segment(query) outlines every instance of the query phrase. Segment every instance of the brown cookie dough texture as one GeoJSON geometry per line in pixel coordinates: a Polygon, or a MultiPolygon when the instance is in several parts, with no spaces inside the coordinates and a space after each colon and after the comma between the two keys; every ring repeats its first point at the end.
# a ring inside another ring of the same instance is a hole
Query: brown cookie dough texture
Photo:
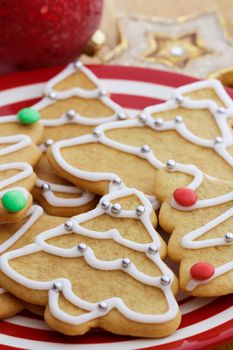
{"type": "Polygon", "coordinates": [[[126,186],[136,188],[149,195],[155,195],[155,174],[158,169],[166,167],[167,161],[171,159],[183,164],[193,164],[206,174],[225,180],[232,180],[233,152],[232,133],[233,109],[231,100],[219,82],[213,81],[208,81],[201,84],[197,83],[188,85],[177,90],[174,98],[162,104],[146,108],[142,114],[136,119],[102,125],[97,128],[99,133],[96,137],[92,135],[74,138],[68,142],[63,141],[55,143],[48,152],[48,158],[52,165],[59,175],[64,177],[78,186],[95,193],[102,195],[109,191],[109,172],[118,175],[126,186]],[[221,153],[220,148],[224,148],[221,153]]]}
{"type": "Polygon", "coordinates": [[[51,139],[55,141],[79,136],[91,133],[95,126],[109,121],[126,119],[127,117],[121,106],[114,102],[100,80],[87,68],[83,67],[81,63],[75,64],[75,63],[68,66],[61,72],[47,83],[44,90],[45,97],[31,108],[39,110],[42,118],[42,122],[45,127],[44,140],[51,139]]]}
{"type": "MultiPolygon", "coordinates": [[[[152,337],[162,337],[174,332],[180,322],[180,312],[173,295],[177,293],[178,285],[176,278],[162,261],[166,255],[166,246],[153,227],[157,226],[157,219],[150,203],[142,194],[135,190],[124,190],[108,195],[101,199],[100,204],[93,210],[88,213],[79,215],[65,222],[64,218],[42,215],[12,247],[14,258],[7,261],[11,269],[16,272],[19,278],[24,277],[35,285],[39,282],[50,282],[50,287],[46,286],[41,288],[27,287],[22,280],[13,277],[4,267],[6,260],[2,259],[2,270],[0,274],[0,283],[14,295],[19,297],[27,303],[32,303],[46,308],[45,315],[46,322],[55,329],[63,333],[71,335],[78,335],[86,333],[91,327],[99,327],[118,334],[152,337]],[[115,297],[120,298],[124,304],[129,310],[139,313],[142,317],[150,315],[162,315],[171,310],[173,311],[167,319],[149,323],[132,319],[115,307],[105,312],[105,301],[115,297]],[[70,298],[66,290],[71,290],[74,295],[89,304],[93,310],[98,309],[96,316],[90,319],[88,310],[77,305],[70,298]],[[147,280],[139,280],[133,272],[134,267],[147,280]],[[86,314],[87,319],[76,323],[76,317],[86,314]],[[160,249],[149,253],[149,247],[155,247],[154,242],[160,249]],[[117,261],[120,263],[119,267],[107,268],[117,261]],[[145,281],[152,278],[157,280],[155,284],[145,281]],[[21,249],[26,249],[25,253],[20,254],[21,249]],[[169,306],[165,295],[165,290],[168,296],[169,306]],[[70,320],[75,316],[75,322],[70,320]]],[[[4,255],[7,259],[9,252],[4,255]]]]}
{"type": "Polygon", "coordinates": [[[223,198],[227,198],[214,204],[210,202],[207,206],[191,209],[187,207],[175,208],[173,204],[174,199],[173,194],[176,189],[185,187],[191,182],[191,178],[181,173],[177,174],[161,170],[156,173],[156,196],[162,203],[159,215],[159,221],[162,228],[171,235],[168,245],[168,253],[171,258],[180,263],[180,268],[179,279],[181,288],[195,296],[216,296],[233,293],[233,268],[232,264],[233,248],[233,237],[232,233],[233,217],[232,213],[233,197],[233,182],[216,180],[205,177],[200,185],[196,190],[198,197],[197,206],[202,201],[223,198]],[[197,286],[189,290],[190,281],[193,280],[191,272],[192,266],[201,262],[211,264],[219,275],[214,276],[210,279],[199,280],[197,286]],[[201,233],[194,237],[190,237],[190,233],[199,230],[201,233]],[[186,236],[186,243],[188,233],[190,238],[188,240],[189,246],[185,246],[184,239],[186,236]],[[228,265],[227,272],[219,271],[225,266],[228,265]],[[209,246],[205,246],[206,242],[210,242],[209,246]],[[227,218],[223,217],[228,212],[227,218]],[[224,219],[219,221],[222,216],[224,219]],[[204,227],[205,229],[201,232],[204,227]]]}

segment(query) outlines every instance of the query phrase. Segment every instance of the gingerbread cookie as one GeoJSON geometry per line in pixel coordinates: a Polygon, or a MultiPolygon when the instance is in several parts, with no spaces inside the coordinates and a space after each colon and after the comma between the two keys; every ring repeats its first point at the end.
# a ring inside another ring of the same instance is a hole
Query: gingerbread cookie
{"type": "Polygon", "coordinates": [[[19,299],[14,296],[5,290],[4,288],[0,287],[0,319],[3,319],[14,316],[15,315],[19,312],[23,310],[24,306],[24,303],[19,299]]]}
{"type": "Polygon", "coordinates": [[[98,197],[88,192],[84,192],[56,174],[48,162],[46,155],[47,148],[52,144],[52,140],[48,139],[40,148],[43,154],[38,164],[35,168],[35,170],[37,177],[36,184],[32,192],[34,198],[43,208],[48,214],[58,216],[73,216],[91,209],[94,208],[98,201],[98,197]]]}
{"type": "MultiPolygon", "coordinates": [[[[25,218],[20,222],[12,224],[1,224],[0,247],[0,254],[2,254],[7,250],[12,249],[17,246],[17,244],[23,237],[26,233],[29,227],[33,225],[38,219],[41,215],[42,211],[39,207],[33,206],[28,212],[25,218]]],[[[23,309],[25,305],[23,301],[17,298],[8,292],[8,291],[1,287],[0,290],[0,317],[1,319],[13,316],[23,309]]],[[[29,244],[30,238],[28,235],[27,241],[29,244]]]]}
{"type": "Polygon", "coordinates": [[[43,126],[41,123],[37,123],[40,117],[37,111],[29,109],[24,109],[19,112],[17,116],[8,116],[0,118],[1,133],[0,136],[0,216],[0,222],[15,222],[21,219],[27,212],[32,202],[32,198],[28,192],[32,190],[36,179],[31,166],[36,164],[40,158],[41,152],[35,145],[33,142],[37,143],[40,142],[43,136],[43,126]]]}
{"type": "Polygon", "coordinates": [[[154,228],[157,223],[157,219],[150,202],[140,191],[126,188],[103,196],[95,210],[76,216],[61,224],[62,218],[55,222],[53,217],[46,216],[44,223],[39,225],[41,234],[37,229],[31,232],[29,241],[25,240],[18,243],[16,249],[5,253],[1,258],[1,264],[0,283],[15,295],[27,302],[39,305],[46,306],[45,319],[50,326],[63,333],[71,335],[83,334],[93,327],[99,327],[115,333],[147,337],[161,337],[170,334],[178,327],[180,320],[180,312],[174,296],[178,288],[175,276],[162,260],[166,253],[166,246],[154,228]],[[31,243],[31,236],[34,236],[34,243],[31,243]]]}
{"type": "Polygon", "coordinates": [[[156,175],[156,194],[162,203],[159,215],[159,220],[160,224],[165,231],[172,234],[168,246],[168,250],[169,256],[177,262],[181,262],[180,269],[180,282],[181,288],[195,296],[216,296],[233,293],[233,234],[232,230],[233,220],[233,182],[215,180],[205,176],[198,170],[189,166],[190,176],[179,174],[172,172],[158,171],[156,175]],[[191,174],[194,179],[191,183],[191,174]]]}
{"type": "Polygon", "coordinates": [[[146,194],[154,195],[155,189],[155,170],[165,168],[172,168],[175,160],[177,165],[182,164],[193,164],[209,175],[226,180],[232,180],[233,164],[233,134],[231,126],[233,113],[233,103],[223,88],[220,82],[213,80],[209,80],[191,84],[177,89],[174,98],[162,104],[146,108],[137,118],[120,122],[114,122],[98,126],[92,134],[57,142],[52,146],[48,154],[50,162],[59,174],[82,188],[101,195],[107,192],[114,181],[119,184],[123,181],[127,186],[137,188],[146,194]]]}
{"type": "Polygon", "coordinates": [[[44,140],[51,139],[55,141],[80,136],[91,132],[94,126],[111,121],[126,119],[126,114],[120,106],[111,100],[106,89],[97,77],[87,68],[83,66],[81,62],[76,62],[69,65],[61,72],[46,84],[44,90],[45,97],[32,107],[40,112],[45,130],[44,140]]]}
{"type": "MultiPolygon", "coordinates": [[[[2,254],[7,250],[16,249],[19,245],[23,244],[28,244],[33,241],[34,237],[40,230],[40,228],[48,227],[46,221],[47,217],[43,213],[42,208],[34,204],[27,213],[23,220],[19,222],[12,224],[1,224],[0,247],[0,254],[2,254]]],[[[16,314],[20,311],[25,308],[33,312],[33,313],[42,314],[43,309],[35,305],[26,304],[25,302],[9,293],[7,290],[2,287],[0,289],[0,318],[6,318],[12,316],[16,314]]],[[[53,217],[53,224],[64,221],[64,219],[53,217]]]]}

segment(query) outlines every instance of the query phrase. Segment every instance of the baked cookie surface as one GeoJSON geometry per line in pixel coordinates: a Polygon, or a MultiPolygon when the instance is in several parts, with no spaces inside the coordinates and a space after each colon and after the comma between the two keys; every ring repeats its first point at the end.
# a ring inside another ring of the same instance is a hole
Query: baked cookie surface
{"type": "Polygon", "coordinates": [[[170,334],[178,327],[180,320],[180,312],[174,296],[178,289],[177,280],[172,272],[163,261],[166,254],[166,246],[154,228],[158,222],[150,202],[141,192],[125,188],[117,192],[111,193],[102,198],[96,208],[89,212],[76,216],[65,222],[59,217],[60,223],[52,217],[47,216],[41,219],[47,225],[41,223],[40,233],[33,231],[34,243],[20,242],[14,251],[6,252],[1,261],[2,271],[0,276],[1,283],[16,296],[20,296],[25,302],[46,306],[45,319],[50,326],[63,333],[72,335],[83,334],[93,327],[100,327],[114,333],[152,337],[160,337],[170,334]]]}

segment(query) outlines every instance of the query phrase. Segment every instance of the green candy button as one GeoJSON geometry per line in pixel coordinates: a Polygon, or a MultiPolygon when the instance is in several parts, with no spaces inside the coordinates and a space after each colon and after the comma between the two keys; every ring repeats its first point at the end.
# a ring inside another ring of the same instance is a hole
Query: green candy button
{"type": "Polygon", "coordinates": [[[41,118],[40,113],[36,110],[32,108],[22,108],[18,113],[18,119],[21,123],[26,124],[33,124],[37,122],[41,118]]]}
{"type": "Polygon", "coordinates": [[[27,202],[25,197],[22,192],[14,190],[9,191],[5,192],[2,198],[2,202],[3,206],[7,211],[12,212],[18,212],[25,208],[27,202]]]}

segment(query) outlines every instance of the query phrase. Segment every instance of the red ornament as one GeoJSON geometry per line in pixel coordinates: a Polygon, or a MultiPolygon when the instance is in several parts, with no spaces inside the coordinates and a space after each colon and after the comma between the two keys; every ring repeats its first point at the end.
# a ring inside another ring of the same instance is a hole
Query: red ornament
{"type": "Polygon", "coordinates": [[[204,280],[208,279],[214,275],[215,269],[213,265],[207,262],[200,262],[193,265],[190,270],[190,273],[193,278],[199,280],[204,280]]]}
{"type": "Polygon", "coordinates": [[[189,206],[193,205],[197,202],[198,198],[196,192],[189,188],[179,188],[174,191],[173,196],[176,202],[182,206],[189,206]]]}
{"type": "Polygon", "coordinates": [[[5,66],[5,72],[13,69],[37,67],[58,64],[67,63],[77,58],[82,53],[85,46],[88,41],[97,28],[101,18],[103,0],[8,0],[6,1],[1,1],[0,10],[0,26],[1,30],[0,41],[0,68],[2,72],[5,66]]]}

